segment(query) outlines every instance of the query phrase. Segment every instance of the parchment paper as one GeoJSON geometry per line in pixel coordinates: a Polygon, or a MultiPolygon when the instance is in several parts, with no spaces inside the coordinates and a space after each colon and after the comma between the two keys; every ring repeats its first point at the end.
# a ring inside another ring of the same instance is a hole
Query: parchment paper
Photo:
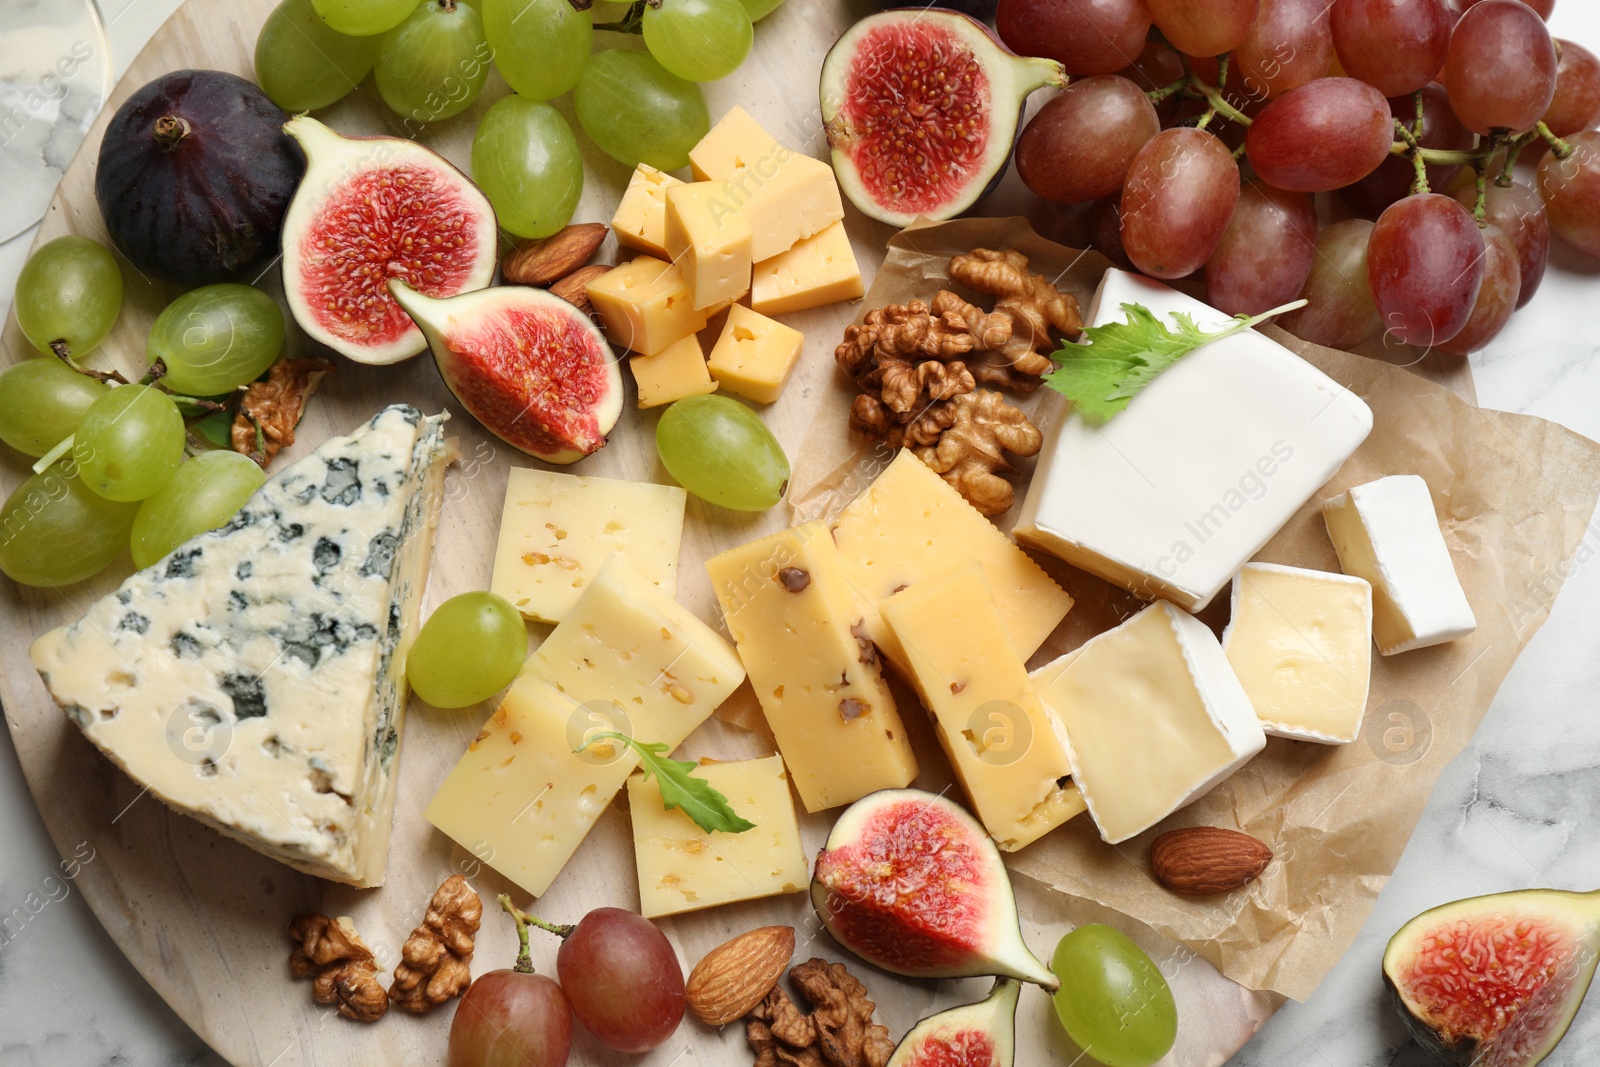
{"type": "MultiPolygon", "coordinates": [[[[1539,418],[1484,410],[1400,367],[1302,342],[1269,325],[1264,331],[1364,398],[1376,416],[1372,436],[1257,558],[1336,572],[1339,566],[1320,517],[1321,502],[1353,486],[1388,474],[1420,473],[1433,489],[1444,532],[1479,625],[1474,635],[1448,645],[1390,657],[1374,656],[1371,692],[1362,734],[1351,746],[1328,746],[1278,739],[1230,780],[1144,835],[1116,847],[1105,845],[1086,815],[1006,860],[1012,869],[1062,892],[1097,902],[1192,948],[1241,985],[1304,1001],[1350,946],[1406,845],[1442,769],[1468,743],[1517,656],[1545,619],[1567,574],[1600,546],[1600,526],[1590,526],[1600,492],[1600,444],[1539,418]],[[1149,842],[1162,830],[1200,824],[1238,828],[1270,844],[1277,859],[1249,889],[1216,899],[1189,900],[1167,893],[1147,874],[1149,842]]],[[[1086,307],[1108,261],[1043,240],[1021,219],[972,219],[911,229],[891,239],[889,254],[862,307],[930,298],[950,285],[946,271],[950,256],[976,247],[1015,248],[1086,307]]],[[[851,436],[845,421],[854,386],[841,372],[823,397],[799,458],[790,500],[797,520],[831,516],[865,487],[887,458],[851,436]]],[[[1029,665],[1045,663],[1136,612],[1143,604],[1131,595],[1047,556],[1034,555],[1076,599],[1076,607],[1029,665]]],[[[1201,617],[1220,632],[1228,611],[1225,594],[1201,617]]],[[[1022,406],[1045,408],[1044,389],[1022,406]]],[[[925,777],[949,774],[925,763],[925,777]]],[[[905,709],[916,700],[901,686],[905,709]]],[[[999,522],[1009,530],[1017,508],[999,522]]]]}

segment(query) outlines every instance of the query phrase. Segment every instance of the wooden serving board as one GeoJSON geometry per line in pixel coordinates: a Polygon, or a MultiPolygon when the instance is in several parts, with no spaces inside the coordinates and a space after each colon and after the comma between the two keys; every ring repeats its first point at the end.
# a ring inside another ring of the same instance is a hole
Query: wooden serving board
{"type": "MultiPolygon", "coordinates": [[[[113,939],[166,1001],[227,1060],[236,1065],[436,1064],[442,1061],[453,1005],[421,1019],[394,1013],[374,1027],[352,1023],[312,1004],[309,984],[290,980],[285,922],[302,910],[351,915],[381,960],[391,963],[434,889],[450,873],[465,873],[487,900],[507,890],[523,905],[525,896],[423,820],[422,809],[486,716],[487,706],[446,713],[413,701],[403,747],[388,883],[367,892],[311,879],[215,834],[145,795],[88,743],[51,702],[26,656],[33,637],[77,617],[132,570],[126,556],[105,574],[75,587],[40,592],[0,580],[0,700],[29,785],[59,850],[86,862],[76,882],[113,939]]],[[[276,461],[275,470],[395,401],[451,411],[463,458],[452,471],[425,608],[466,590],[487,588],[507,469],[534,463],[495,440],[453,403],[427,356],[396,367],[363,367],[344,361],[312,403],[294,448],[276,461]]],[[[205,66],[250,75],[255,38],[276,0],[188,0],[134,61],[62,182],[39,234],[39,242],[72,232],[108,242],[92,193],[98,143],[110,115],[133,91],[166,71],[205,66]]],[[[822,156],[816,76],[828,46],[867,6],[795,0],[759,25],[754,53],[736,75],[706,88],[714,117],[738,102],[795,148],[822,156]]],[[[1133,928],[1175,986],[1182,1021],[1178,1046],[1163,1064],[1216,1067],[1237,1051],[1273,1011],[1273,1003],[1228,981],[1188,950],[1133,928]]],[[[619,799],[536,909],[552,921],[574,921],[593,906],[638,907],[628,816],[619,799]]],[[[845,958],[821,930],[803,894],[663,921],[687,968],[726,937],[766,923],[792,923],[798,930],[797,957],[845,958]]],[[[845,305],[786,318],[809,335],[804,361],[785,395],[763,415],[793,456],[813,420],[817,387],[835,372],[831,351],[857,308],[845,305]]],[[[681,599],[714,625],[718,615],[701,562],[716,552],[787,524],[787,508],[740,516],[691,500],[680,569],[681,599]]],[[[748,1065],[752,1060],[738,1025],[713,1033],[690,1018],[664,1047],[645,1057],[620,1057],[579,1035],[573,1063],[748,1065]]],[[[880,1016],[897,1039],[923,1014],[982,996],[985,982],[909,983],[854,962],[879,1004],[880,1016]]],[[[148,327],[176,290],[146,281],[125,262],[126,303],[116,331],[90,362],[141,376],[148,327]]],[[[652,445],[656,413],[635,411],[630,407],[607,448],[572,469],[581,473],[667,482],[652,445]]],[[[1081,922],[1121,920],[1018,877],[1024,926],[1035,951],[1047,955],[1061,933],[1081,922]]],[[[1079,1056],[1055,1024],[1047,997],[1030,990],[1019,1017],[1020,1063],[1071,1062],[1079,1056]]],[[[609,221],[629,172],[585,143],[588,183],[575,221],[609,221]]],[[[321,116],[342,132],[407,134],[373,91],[371,81],[321,116]]],[[[472,110],[421,134],[420,139],[465,167],[477,119],[507,89],[497,76],[472,110]]],[[[690,756],[742,757],[770,752],[769,739],[713,720],[684,746],[690,756]]],[[[509,921],[490,910],[479,938],[474,973],[511,965],[516,944],[509,921]]],[[[852,212],[847,225],[869,279],[892,231],[852,212]]],[[[947,766],[926,726],[907,715],[932,789],[949,785],[947,766]]],[[[4,326],[4,365],[33,355],[12,317],[4,326]]],[[[0,463],[0,483],[8,494],[29,473],[21,457],[8,451],[0,463]]],[[[827,813],[801,820],[807,850],[819,849],[832,819],[827,813]]],[[[534,963],[553,974],[556,942],[535,939],[534,963]]],[[[281,297],[275,267],[259,283],[281,297]]],[[[292,352],[309,348],[290,320],[292,352]]],[[[601,257],[616,262],[610,242],[601,257]]]]}

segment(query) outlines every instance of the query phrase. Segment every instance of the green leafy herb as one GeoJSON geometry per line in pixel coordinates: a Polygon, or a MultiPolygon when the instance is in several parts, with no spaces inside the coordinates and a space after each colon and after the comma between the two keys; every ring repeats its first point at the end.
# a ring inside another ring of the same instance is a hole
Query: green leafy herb
{"type": "Polygon", "coordinates": [[[225,448],[231,446],[231,428],[234,416],[228,411],[217,411],[193,423],[190,427],[213,444],[225,448]]]}
{"type": "Polygon", "coordinates": [[[1132,398],[1181,357],[1205,345],[1250,328],[1280,314],[1305,305],[1302,299],[1253,317],[1236,316],[1232,324],[1214,333],[1201,330],[1187,312],[1171,313],[1174,329],[1141,304],[1122,303],[1127,320],[1084,329],[1087,345],[1067,344],[1051,355],[1057,366],[1045,379],[1048,385],[1068,398],[1085,418],[1099,426],[1125,409],[1132,398]]]}
{"type": "Polygon", "coordinates": [[[666,743],[642,743],[623,733],[604,731],[591,735],[576,752],[582,752],[601,740],[612,739],[631,747],[640,757],[647,782],[652,774],[656,777],[666,810],[680,809],[702,830],[709,832],[741,833],[754,828],[755,824],[740,817],[731,808],[726,797],[704,780],[691,775],[697,763],[670,759],[666,743]]]}

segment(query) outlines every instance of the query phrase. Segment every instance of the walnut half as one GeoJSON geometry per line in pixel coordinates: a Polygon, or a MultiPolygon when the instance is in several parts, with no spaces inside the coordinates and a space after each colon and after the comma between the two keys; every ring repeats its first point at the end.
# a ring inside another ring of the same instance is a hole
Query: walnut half
{"type": "Polygon", "coordinates": [[[872,1021],[876,1008],[865,986],[842,965],[815,958],[791,968],[789,975],[813,1009],[809,1015],[801,1012],[781,987],[775,987],[747,1018],[745,1037],[757,1055],[756,1067],[885,1067],[895,1047],[886,1028],[872,1021]]]}
{"type": "Polygon", "coordinates": [[[470,963],[474,950],[474,937],[480,926],[483,908],[481,899],[461,875],[452,875],[438,888],[430,902],[423,923],[414,929],[402,949],[402,961],[395,966],[394,980],[388,994],[398,1007],[415,1014],[424,1013],[464,991],[471,982],[470,963]]]}
{"type": "Polygon", "coordinates": [[[346,917],[332,919],[318,912],[294,916],[287,931],[297,944],[289,956],[290,971],[295,978],[313,977],[313,1000],[322,1005],[337,1005],[340,1016],[363,1022],[375,1022],[387,1012],[388,996],[377,980],[378,967],[371,952],[360,938],[351,920],[346,917]]]}

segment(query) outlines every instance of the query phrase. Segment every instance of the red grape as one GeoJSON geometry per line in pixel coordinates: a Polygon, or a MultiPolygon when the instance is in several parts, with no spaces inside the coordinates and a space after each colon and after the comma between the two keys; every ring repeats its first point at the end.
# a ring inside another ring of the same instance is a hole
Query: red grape
{"type": "Polygon", "coordinates": [[[1240,192],[1238,167],[1227,147],[1213,135],[1201,129],[1182,127],[1161,132],[1142,148],[1129,168],[1121,202],[1121,237],[1127,255],[1140,271],[1154,278],[1173,279],[1191,274],[1209,259],[1229,221],[1240,192]]]}
{"type": "Polygon", "coordinates": [[[560,985],[543,975],[500,969],[480,976],[472,983],[456,1007],[448,1039],[446,1067],[563,1067],[568,1059],[572,1035],[571,1012],[560,985]]]}
{"type": "Polygon", "coordinates": [[[1376,88],[1351,78],[1322,78],[1295,89],[1268,104],[1250,128],[1244,143],[1251,162],[1262,179],[1277,188],[1302,192],[1330,191],[1353,183],[1373,172],[1389,155],[1393,144],[1392,119],[1388,102],[1376,88]]]}
{"type": "Polygon", "coordinates": [[[1485,347],[1502,331],[1516,308],[1520,286],[1520,270],[1517,251],[1512,241],[1496,227],[1490,226],[1483,230],[1485,248],[1483,280],[1469,322],[1455,337],[1439,346],[1442,351],[1457,355],[1464,355],[1485,347]]]}
{"type": "Polygon", "coordinates": [[[1117,73],[1134,82],[1146,91],[1161,89],[1171,85],[1184,76],[1183,65],[1178,53],[1160,41],[1148,41],[1134,62],[1117,73]]]}
{"type": "MultiPolygon", "coordinates": [[[[1518,250],[1520,286],[1517,307],[1525,306],[1539,288],[1546,270],[1550,241],[1550,226],[1544,203],[1532,188],[1520,182],[1515,182],[1506,188],[1491,183],[1487,188],[1485,222],[1506,234],[1518,250]]],[[[1457,200],[1470,211],[1476,208],[1477,192],[1475,185],[1468,185],[1456,194],[1457,200]]]]}
{"type": "Polygon", "coordinates": [[[1544,23],[1533,10],[1517,0],[1480,0],[1461,18],[1452,35],[1442,78],[1456,113],[1470,130],[1483,135],[1498,127],[1518,132],[1530,129],[1549,108],[1555,92],[1557,60],[1552,39],[1544,23]]]}
{"type": "Polygon", "coordinates": [[[1276,323],[1298,337],[1316,344],[1343,349],[1353,348],[1377,333],[1381,327],[1367,275],[1367,254],[1373,223],[1360,219],[1347,219],[1323,228],[1316,241],[1316,258],[1299,296],[1309,301],[1306,306],[1278,318],[1276,323]]]}
{"type": "Polygon", "coordinates": [[[1566,138],[1573,150],[1567,158],[1559,159],[1553,151],[1540,162],[1537,173],[1537,188],[1546,208],[1551,229],[1576,248],[1592,256],[1600,256],[1600,131],[1583,131],[1566,138]]]}
{"type": "Polygon", "coordinates": [[[1259,13],[1247,36],[1234,52],[1233,62],[1246,92],[1253,97],[1274,97],[1329,73],[1333,52],[1326,0],[1261,0],[1259,13]]]}
{"type": "Polygon", "coordinates": [[[1152,19],[1171,44],[1180,51],[1194,56],[1217,56],[1232,50],[1244,41],[1258,14],[1260,0],[1147,0],[1152,19]]]}
{"type": "Polygon", "coordinates": [[[671,944],[655,925],[635,913],[617,908],[599,908],[588,913],[564,938],[557,957],[558,974],[574,1015],[604,1044],[619,1051],[633,1053],[649,1051],[663,1044],[677,1028],[685,1011],[685,986],[681,966],[671,944]]]}
{"type": "MultiPolygon", "coordinates": [[[[1356,215],[1375,220],[1386,208],[1409,194],[1417,173],[1411,159],[1390,155],[1373,173],[1340,191],[1341,197],[1356,215]]],[[[1432,83],[1423,89],[1423,120],[1419,141],[1425,147],[1434,149],[1465,150],[1473,148],[1475,137],[1456,116],[1442,87],[1432,83]]],[[[1441,191],[1450,187],[1462,167],[1455,164],[1430,164],[1425,168],[1431,189],[1441,191]]],[[[1415,127],[1416,106],[1412,96],[1390,98],[1389,103],[1392,114],[1410,127],[1415,127]]]]}
{"type": "Polygon", "coordinates": [[[1083,203],[1113,195],[1121,189],[1131,161],[1144,145],[1160,131],[1160,121],[1145,92],[1128,79],[1106,74],[1075,81],[1047,103],[1028,124],[1016,145],[1015,160],[1019,175],[1028,188],[1045,199],[1060,203],[1083,203]]]}
{"type": "Polygon", "coordinates": [[[1336,0],[1330,12],[1333,43],[1346,74],[1375,86],[1387,98],[1415,92],[1433,80],[1445,63],[1453,21],[1439,0],[1336,0]]]}
{"type": "Polygon", "coordinates": [[[1104,255],[1120,268],[1132,271],[1134,267],[1122,244],[1120,198],[1114,197],[1097,202],[1089,211],[1086,222],[1088,246],[1104,255]]]}
{"type": "Polygon", "coordinates": [[[1557,69],[1555,94],[1543,120],[1553,133],[1561,137],[1600,125],[1600,57],[1575,42],[1558,39],[1559,56],[1557,69]]]}
{"type": "MultiPolygon", "coordinates": [[[[1542,19],[1548,20],[1553,10],[1555,0],[1518,0],[1536,11],[1542,19]]],[[[1452,14],[1459,19],[1470,8],[1480,1],[1478,0],[1452,0],[1452,14]]]]}
{"type": "Polygon", "coordinates": [[[1018,54],[1051,57],[1062,63],[1070,75],[1114,74],[1134,62],[1145,45],[1152,20],[1144,0],[1000,0],[996,13],[996,26],[1003,41],[1018,54]]]}
{"type": "Polygon", "coordinates": [[[1313,266],[1317,228],[1316,210],[1311,196],[1276,189],[1261,182],[1249,182],[1244,186],[1227,228],[1206,266],[1207,298],[1212,306],[1229,314],[1256,315],[1290,302],[1299,295],[1313,266]]]}
{"type": "Polygon", "coordinates": [[[1450,340],[1462,330],[1472,313],[1484,273],[1484,239],[1474,217],[1455,200],[1439,193],[1408,197],[1387,209],[1375,225],[1368,249],[1368,278],[1384,330],[1404,343],[1428,347],[1450,340]]]}

